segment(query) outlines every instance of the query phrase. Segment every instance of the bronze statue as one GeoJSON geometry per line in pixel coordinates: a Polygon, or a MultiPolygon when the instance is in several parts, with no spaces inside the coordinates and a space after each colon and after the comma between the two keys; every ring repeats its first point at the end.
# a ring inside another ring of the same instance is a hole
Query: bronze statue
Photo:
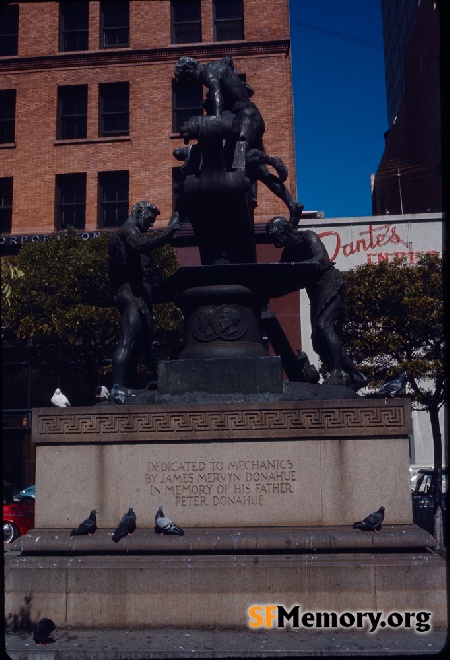
{"type": "Polygon", "coordinates": [[[303,209],[303,205],[294,200],[284,184],[288,174],[287,169],[280,157],[272,157],[265,153],[263,142],[263,135],[265,131],[265,125],[262,115],[257,107],[251,100],[254,91],[248,84],[240,79],[234,67],[233,61],[230,56],[226,56],[219,60],[203,64],[191,57],[184,56],[179,59],[174,71],[176,81],[200,82],[208,89],[204,106],[208,115],[218,117],[227,112],[236,116],[239,124],[239,139],[245,141],[246,147],[246,167],[250,178],[254,181],[259,180],[263,183],[278,197],[283,201],[289,210],[291,223],[298,224],[303,209]],[[278,176],[271,173],[266,165],[274,168],[278,176]]]}
{"type": "Polygon", "coordinates": [[[149,259],[146,254],[171,241],[173,234],[182,227],[177,211],[172,215],[166,229],[159,234],[151,238],[143,236],[154,223],[156,216],[161,213],[155,205],[147,201],[140,201],[133,206],[130,216],[111,236],[109,244],[109,278],[114,291],[115,301],[122,317],[118,345],[113,357],[113,368],[112,381],[119,386],[131,385],[138,341],[145,332],[151,336],[153,329],[152,294],[152,276],[149,259]]]}
{"type": "Polygon", "coordinates": [[[284,217],[276,216],[267,223],[266,230],[275,247],[284,247],[280,262],[297,262],[314,266],[315,268],[305,288],[310,301],[310,313],[312,333],[312,346],[330,372],[330,376],[326,383],[337,385],[344,385],[342,370],[350,376],[350,387],[356,391],[368,384],[368,379],[356,367],[348,355],[343,349],[341,341],[335,331],[334,324],[344,299],[344,282],[342,274],[331,261],[324,245],[315,232],[308,230],[300,231],[284,217]]]}

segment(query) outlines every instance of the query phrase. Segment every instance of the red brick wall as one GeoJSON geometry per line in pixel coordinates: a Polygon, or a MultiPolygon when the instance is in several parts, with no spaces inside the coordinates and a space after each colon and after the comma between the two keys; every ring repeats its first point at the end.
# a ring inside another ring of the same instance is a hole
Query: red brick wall
{"type": "MultiPolygon", "coordinates": [[[[178,56],[171,58],[168,50],[168,59],[133,64],[123,63],[87,63],[50,66],[38,60],[33,68],[3,67],[0,57],[0,89],[17,89],[16,132],[16,148],[0,149],[0,176],[14,176],[13,233],[36,233],[54,231],[54,202],[55,174],[87,171],[87,206],[86,231],[97,228],[97,172],[107,170],[128,169],[130,173],[130,204],[147,197],[161,208],[160,224],[165,224],[172,210],[171,168],[177,165],[171,151],[183,142],[172,134],[171,117],[173,67],[178,56]],[[59,85],[88,84],[88,139],[82,143],[56,143],[57,89],[59,85]],[[130,137],[115,140],[98,138],[98,83],[130,81],[130,137]]],[[[247,75],[247,80],[255,89],[254,99],[263,114],[266,124],[266,152],[283,157],[290,172],[287,185],[295,196],[295,172],[290,59],[283,53],[268,53],[255,51],[233,56],[237,70],[247,75]]],[[[20,4],[19,58],[58,55],[58,2],[29,2],[20,4]]],[[[130,5],[130,48],[170,48],[170,1],[150,2],[134,0],[130,5]]],[[[288,39],[288,0],[244,0],[245,36],[248,41],[288,39]]],[[[286,211],[284,205],[263,186],[259,185],[255,222],[266,222],[272,215],[286,211]]],[[[94,51],[99,52],[99,1],[89,2],[90,22],[89,46],[94,51]]],[[[212,41],[212,0],[202,0],[203,41],[212,41]]],[[[206,53],[197,57],[203,62],[214,58],[206,53]]],[[[101,51],[107,59],[111,54],[110,49],[101,51]]],[[[129,49],[114,49],[115,54],[129,49]]]]}

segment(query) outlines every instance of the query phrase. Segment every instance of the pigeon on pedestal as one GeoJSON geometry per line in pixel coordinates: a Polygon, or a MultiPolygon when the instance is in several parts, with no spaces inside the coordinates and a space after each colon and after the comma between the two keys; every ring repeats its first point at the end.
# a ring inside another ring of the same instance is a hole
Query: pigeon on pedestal
{"type": "Polygon", "coordinates": [[[51,399],[51,402],[54,406],[59,407],[70,407],[71,405],[69,401],[65,395],[63,394],[59,388],[57,388],[54,393],[51,399]]]}
{"type": "Polygon", "coordinates": [[[96,398],[100,400],[108,400],[110,393],[107,387],[103,385],[96,387],[95,394],[96,398]]]}
{"type": "Polygon", "coordinates": [[[371,396],[375,398],[383,398],[401,396],[404,389],[406,385],[407,379],[407,375],[405,371],[402,371],[398,377],[383,384],[381,388],[371,396]]]}
{"type": "Polygon", "coordinates": [[[184,535],[184,531],[163,514],[162,506],[160,506],[155,516],[155,533],[162,535],[177,535],[182,536],[184,535]]]}
{"type": "Polygon", "coordinates": [[[362,520],[353,524],[353,529],[360,529],[364,531],[373,531],[377,532],[381,530],[384,517],[385,507],[381,506],[377,511],[372,513],[366,517],[362,520]]]}
{"type": "Polygon", "coordinates": [[[71,531],[71,535],[90,535],[94,534],[97,528],[96,523],[96,515],[97,511],[93,509],[90,513],[89,517],[79,524],[79,526],[71,531]]]}
{"type": "Polygon", "coordinates": [[[123,538],[128,535],[130,535],[135,531],[136,527],[136,516],[133,510],[133,508],[129,508],[127,513],[123,516],[120,522],[112,536],[112,540],[117,543],[123,538]]]}

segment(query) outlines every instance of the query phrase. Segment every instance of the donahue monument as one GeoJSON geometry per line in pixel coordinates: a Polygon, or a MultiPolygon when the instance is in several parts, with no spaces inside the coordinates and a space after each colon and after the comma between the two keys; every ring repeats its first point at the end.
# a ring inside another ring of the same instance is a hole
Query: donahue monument
{"type": "Polygon", "coordinates": [[[36,444],[36,528],[16,541],[17,555],[8,562],[5,573],[5,611],[7,622],[26,610],[34,621],[44,614],[61,627],[137,627],[178,626],[233,628],[247,626],[249,608],[255,604],[299,605],[311,611],[346,612],[430,611],[432,626],[446,626],[445,562],[431,551],[435,539],[413,524],[408,467],[411,408],[409,398],[366,399],[358,394],[367,379],[347,357],[332,325],[343,294],[342,281],[314,233],[300,231],[302,207],[283,185],[288,173],[281,157],[267,154],[263,145],[264,121],[253,99],[253,89],[239,78],[230,56],[204,64],[184,56],[175,67],[175,78],[202,83],[206,90],[205,116],[190,118],[180,130],[186,146],[175,150],[174,158],[183,164],[174,189],[175,210],[161,241],[169,241],[182,223],[191,223],[198,243],[202,265],[179,269],[171,278],[153,288],[146,279],[140,233],[147,230],[158,209],[146,201],[138,220],[124,231],[136,280],[118,282],[117,301],[131,312],[123,315],[122,349],[117,361],[116,379],[125,394],[122,406],[110,401],[91,407],[33,409],[33,440],[36,444]],[[178,358],[159,363],[157,389],[139,391],[126,381],[135,332],[151,327],[152,302],[174,301],[184,312],[184,346],[178,358]],[[296,357],[269,305],[271,299],[305,287],[310,299],[314,348],[330,370],[330,379],[323,383],[303,353],[296,357]],[[253,217],[260,182],[285,204],[288,218],[275,218],[267,228],[283,251],[280,263],[256,263],[253,217]],[[155,515],[159,506],[184,529],[184,536],[155,535],[155,515]],[[131,507],[136,515],[136,531],[113,544],[112,535],[123,514],[131,507]],[[385,517],[380,531],[353,529],[353,523],[384,505],[385,517]],[[71,536],[70,532],[91,509],[97,509],[97,531],[92,536],[71,536]],[[265,334],[277,355],[269,355],[263,339],[265,334]]]}

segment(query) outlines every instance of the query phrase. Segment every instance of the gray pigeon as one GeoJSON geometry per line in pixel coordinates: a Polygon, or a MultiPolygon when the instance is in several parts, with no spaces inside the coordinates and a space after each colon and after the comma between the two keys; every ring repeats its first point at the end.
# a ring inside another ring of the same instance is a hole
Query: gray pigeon
{"type": "Polygon", "coordinates": [[[177,535],[182,536],[184,535],[184,531],[164,515],[161,504],[155,516],[155,533],[162,535],[177,535]]]}
{"type": "Polygon", "coordinates": [[[71,535],[90,535],[94,534],[97,528],[96,523],[96,515],[97,511],[93,509],[90,513],[89,517],[79,524],[79,526],[71,531],[71,535]]]}
{"type": "Polygon", "coordinates": [[[60,407],[70,407],[71,405],[69,401],[65,395],[63,394],[59,388],[56,388],[56,389],[51,399],[51,403],[55,406],[60,407]]]}
{"type": "Polygon", "coordinates": [[[130,535],[135,531],[136,527],[136,516],[133,510],[133,508],[129,508],[127,513],[123,516],[120,522],[112,536],[112,540],[117,543],[123,538],[128,535],[130,535]]]}
{"type": "Polygon", "coordinates": [[[124,390],[118,384],[114,384],[111,390],[111,397],[113,401],[117,404],[122,405],[125,403],[125,398],[126,394],[124,390]]]}
{"type": "Polygon", "coordinates": [[[371,396],[375,398],[380,398],[393,397],[400,396],[406,385],[407,379],[407,375],[405,371],[402,371],[398,377],[383,384],[381,388],[371,396]]]}
{"type": "Polygon", "coordinates": [[[38,645],[42,645],[50,643],[55,640],[51,640],[50,637],[51,633],[56,629],[54,622],[48,618],[42,618],[37,624],[34,631],[33,639],[38,645]]]}
{"type": "Polygon", "coordinates": [[[362,520],[353,524],[353,529],[360,529],[364,531],[373,531],[377,532],[381,530],[384,517],[385,507],[381,506],[377,511],[372,513],[366,517],[362,520]]]}

